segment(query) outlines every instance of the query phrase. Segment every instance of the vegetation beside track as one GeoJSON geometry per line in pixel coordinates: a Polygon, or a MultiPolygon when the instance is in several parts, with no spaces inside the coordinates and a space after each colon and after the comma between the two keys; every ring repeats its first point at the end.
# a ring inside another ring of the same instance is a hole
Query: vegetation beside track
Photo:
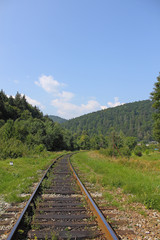
{"type": "Polygon", "coordinates": [[[39,155],[36,155],[29,157],[13,159],[8,159],[1,161],[0,162],[0,196],[4,198],[5,201],[10,202],[20,202],[28,198],[30,197],[24,195],[31,192],[31,188],[36,181],[37,183],[42,176],[44,171],[50,166],[54,159],[55,159],[59,156],[65,153],[66,152],[47,152],[45,151],[39,155]],[[13,166],[9,164],[11,160],[13,162],[13,166]]]}
{"type": "Polygon", "coordinates": [[[87,177],[88,181],[103,188],[103,193],[105,189],[105,198],[113,204],[118,204],[115,198],[107,193],[107,190],[113,190],[118,188],[122,189],[124,193],[130,194],[129,201],[138,202],[142,203],[148,208],[156,209],[160,211],[160,204],[159,206],[160,198],[160,187],[159,183],[160,179],[159,173],[160,167],[160,153],[154,153],[141,157],[134,157],[129,160],[120,158],[113,158],[105,156],[97,151],[92,151],[88,152],[82,152],[72,156],[72,161],[75,166],[87,177]]]}

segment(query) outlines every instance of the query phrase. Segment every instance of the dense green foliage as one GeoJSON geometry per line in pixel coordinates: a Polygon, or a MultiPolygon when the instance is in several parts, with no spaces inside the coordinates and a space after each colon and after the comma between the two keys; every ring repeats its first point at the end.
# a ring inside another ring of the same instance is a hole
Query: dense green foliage
{"type": "Polygon", "coordinates": [[[14,99],[12,96],[8,97],[1,89],[0,96],[0,119],[2,124],[3,120],[5,121],[9,119],[15,120],[18,118],[22,117],[24,118],[28,116],[33,116],[31,117],[41,119],[43,118],[43,114],[41,113],[37,107],[33,107],[31,104],[27,103],[25,96],[22,96],[18,91],[14,99]]]}
{"type": "Polygon", "coordinates": [[[18,92],[15,97],[7,97],[2,90],[0,93],[0,159],[4,159],[9,157],[14,158],[24,156],[30,152],[41,152],[44,150],[55,151],[64,149],[69,150],[73,149],[72,137],[68,131],[62,128],[59,124],[54,122],[46,116],[41,113],[38,108],[34,107],[26,102],[25,96],[21,96],[18,92]]]}
{"type": "MultiPolygon", "coordinates": [[[[1,90],[0,95],[0,158],[4,159],[9,157],[13,158],[25,156],[30,152],[41,152],[45,150],[51,151],[68,150],[108,149],[104,152],[110,156],[123,156],[130,157],[138,141],[143,140],[147,141],[152,140],[151,130],[152,132],[152,115],[153,111],[152,106],[152,102],[148,100],[144,101],[127,104],[114,108],[112,108],[85,115],[81,117],[67,121],[61,125],[57,122],[53,122],[48,116],[44,116],[37,107],[34,107],[27,102],[24,96],[18,93],[16,94],[15,98],[6,96],[6,94],[1,90]]],[[[141,154],[140,148],[136,146],[135,153],[140,156],[141,154]]]]}
{"type": "Polygon", "coordinates": [[[154,136],[156,140],[160,143],[160,74],[157,78],[157,82],[155,84],[154,90],[151,94],[151,97],[153,101],[153,106],[156,110],[156,111],[153,115],[154,120],[153,131],[154,136]]]}
{"type": "Polygon", "coordinates": [[[57,122],[61,124],[62,123],[66,122],[67,120],[63,118],[56,116],[52,115],[48,115],[48,116],[53,122],[57,122]]]}
{"type": "Polygon", "coordinates": [[[148,141],[152,140],[152,115],[154,111],[152,107],[152,101],[148,100],[144,100],[146,101],[142,101],[131,103],[126,104],[113,108],[109,108],[105,110],[99,111],[92,113],[73,119],[69,120],[62,125],[74,134],[80,135],[83,133],[84,129],[90,137],[99,135],[106,136],[110,134],[112,128],[114,128],[116,132],[122,131],[125,135],[129,137],[129,136],[136,137],[138,141],[144,140],[148,141]]]}

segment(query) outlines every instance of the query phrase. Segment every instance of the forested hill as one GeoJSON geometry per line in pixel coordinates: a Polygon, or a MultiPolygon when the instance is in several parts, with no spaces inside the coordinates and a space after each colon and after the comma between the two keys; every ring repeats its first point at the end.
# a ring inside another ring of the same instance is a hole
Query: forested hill
{"type": "Polygon", "coordinates": [[[122,131],[126,136],[132,136],[137,137],[138,140],[152,140],[152,126],[153,122],[152,117],[154,110],[152,107],[153,102],[149,100],[140,101],[126,104],[120,106],[99,111],[92,113],[73,119],[69,120],[61,125],[66,128],[72,132],[72,134],[75,133],[81,134],[84,130],[87,131],[88,135],[91,136],[98,134],[108,135],[113,127],[116,132],[122,131]]]}
{"type": "Polygon", "coordinates": [[[62,123],[66,122],[67,120],[57,116],[52,115],[48,115],[48,116],[53,122],[57,122],[61,124],[62,123]]]}

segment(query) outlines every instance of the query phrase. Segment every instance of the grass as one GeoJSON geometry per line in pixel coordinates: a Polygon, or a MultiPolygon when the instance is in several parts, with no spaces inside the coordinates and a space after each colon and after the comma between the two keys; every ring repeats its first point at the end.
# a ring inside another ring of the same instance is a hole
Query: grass
{"type": "MultiPolygon", "coordinates": [[[[128,160],[117,158],[119,159],[115,159],[104,156],[95,151],[93,152],[82,152],[78,154],[72,156],[72,161],[80,170],[82,172],[86,174],[88,179],[91,183],[98,184],[103,188],[107,188],[112,189],[119,188],[123,189],[123,193],[131,194],[132,198],[132,201],[140,202],[146,205],[147,209],[148,208],[156,209],[160,211],[160,177],[159,173],[160,167],[160,153],[154,153],[149,156],[143,156],[142,158],[134,157],[132,159],[128,160]]],[[[106,194],[106,198],[111,200],[111,196],[106,194]]]]}
{"type": "Polygon", "coordinates": [[[18,158],[13,160],[9,159],[3,160],[0,161],[0,195],[5,201],[10,202],[20,202],[30,197],[27,196],[22,198],[21,194],[26,194],[31,192],[31,188],[33,185],[33,183],[38,182],[40,177],[41,177],[44,170],[46,170],[56,157],[62,155],[62,152],[55,152],[51,153],[49,152],[45,152],[40,155],[36,155],[32,157],[18,158]],[[12,161],[14,166],[10,166],[10,161],[12,161]]]}

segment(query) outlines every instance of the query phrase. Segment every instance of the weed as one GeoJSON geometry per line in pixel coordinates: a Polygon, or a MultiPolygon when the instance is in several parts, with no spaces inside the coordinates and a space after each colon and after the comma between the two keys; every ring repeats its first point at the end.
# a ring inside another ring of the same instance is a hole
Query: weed
{"type": "Polygon", "coordinates": [[[93,214],[90,218],[91,221],[95,221],[96,220],[96,216],[94,215],[93,214]]]}
{"type": "Polygon", "coordinates": [[[143,210],[142,210],[138,211],[138,212],[145,217],[147,217],[147,213],[143,210]]]}
{"type": "Polygon", "coordinates": [[[70,240],[72,236],[70,232],[70,230],[67,226],[67,228],[65,228],[67,239],[68,240],[70,240]]]}
{"type": "Polygon", "coordinates": [[[33,230],[39,230],[40,229],[40,225],[36,224],[32,224],[31,226],[33,230]]]}
{"type": "Polygon", "coordinates": [[[46,240],[48,240],[48,236],[46,234],[45,239],[46,240]]]}
{"type": "Polygon", "coordinates": [[[55,233],[53,231],[51,235],[51,240],[57,240],[58,239],[55,233]]]}
{"type": "Polygon", "coordinates": [[[42,203],[42,198],[39,196],[38,196],[35,201],[35,205],[38,206],[41,201],[42,203]]]}
{"type": "Polygon", "coordinates": [[[111,193],[106,192],[104,193],[103,194],[104,197],[110,204],[113,200],[113,195],[109,194],[111,193]]]}
{"type": "Polygon", "coordinates": [[[24,218],[24,222],[27,226],[30,225],[31,220],[31,216],[28,215],[28,213],[27,211],[24,218]]]}
{"type": "Polygon", "coordinates": [[[23,234],[24,232],[24,230],[20,229],[18,231],[19,234],[23,234]]]}

